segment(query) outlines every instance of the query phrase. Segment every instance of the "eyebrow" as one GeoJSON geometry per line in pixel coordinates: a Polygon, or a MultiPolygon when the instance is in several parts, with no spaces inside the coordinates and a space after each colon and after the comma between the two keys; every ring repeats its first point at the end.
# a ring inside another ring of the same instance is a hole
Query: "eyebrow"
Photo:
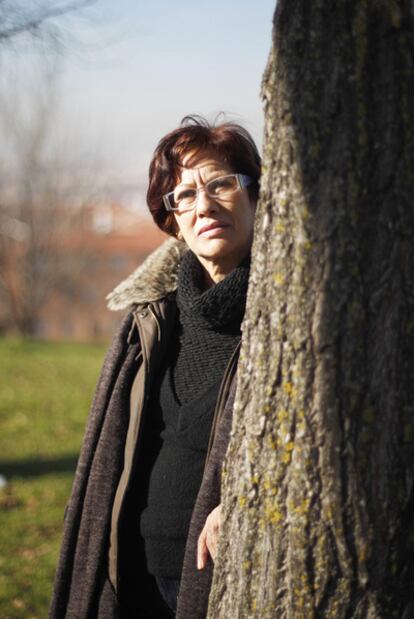
{"type": "MultiPolygon", "coordinates": [[[[208,177],[206,183],[203,184],[206,184],[211,181],[222,176],[226,176],[232,174],[231,172],[216,171],[212,171],[214,172],[211,172],[211,177],[208,177]]],[[[196,183],[185,182],[181,182],[175,186],[175,188],[185,186],[196,186],[196,183]]]]}

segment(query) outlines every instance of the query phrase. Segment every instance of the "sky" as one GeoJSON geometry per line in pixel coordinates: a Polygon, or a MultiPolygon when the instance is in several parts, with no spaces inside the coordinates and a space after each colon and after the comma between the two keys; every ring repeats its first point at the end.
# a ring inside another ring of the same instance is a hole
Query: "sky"
{"type": "Polygon", "coordinates": [[[66,21],[66,27],[71,33],[68,49],[61,64],[62,69],[59,81],[59,109],[55,120],[61,134],[66,134],[67,143],[82,145],[86,152],[94,152],[114,174],[124,178],[126,182],[145,182],[150,159],[158,141],[164,134],[178,126],[183,115],[196,113],[212,118],[219,112],[225,112],[228,118],[240,122],[249,130],[260,147],[262,143],[263,119],[260,85],[271,43],[272,18],[276,0],[198,0],[100,0],[79,19],[66,21]]]}

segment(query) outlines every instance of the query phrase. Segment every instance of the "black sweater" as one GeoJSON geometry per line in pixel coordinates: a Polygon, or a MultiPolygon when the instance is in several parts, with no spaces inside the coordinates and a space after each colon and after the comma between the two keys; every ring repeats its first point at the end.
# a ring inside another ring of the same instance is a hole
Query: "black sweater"
{"type": "Polygon", "coordinates": [[[153,447],[151,472],[149,478],[147,504],[141,515],[140,526],[145,542],[148,570],[154,575],[166,578],[180,579],[186,540],[193,508],[201,482],[214,409],[224,369],[240,338],[240,324],[244,313],[249,264],[247,259],[222,281],[207,290],[203,290],[203,271],[198,259],[189,251],[183,259],[179,275],[177,296],[178,314],[177,331],[169,345],[169,354],[152,389],[148,410],[145,438],[153,447]]]}

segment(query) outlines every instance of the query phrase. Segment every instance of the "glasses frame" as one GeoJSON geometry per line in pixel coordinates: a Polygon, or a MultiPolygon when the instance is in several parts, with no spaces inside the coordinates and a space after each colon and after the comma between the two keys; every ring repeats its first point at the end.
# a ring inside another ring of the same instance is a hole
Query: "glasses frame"
{"type": "Polygon", "coordinates": [[[228,193],[227,195],[231,195],[239,191],[253,183],[254,179],[247,175],[239,173],[234,173],[232,174],[228,174],[217,177],[208,182],[204,185],[195,189],[196,193],[193,206],[185,208],[173,208],[170,202],[170,197],[173,197],[175,192],[173,191],[163,195],[162,200],[167,211],[174,212],[185,212],[193,210],[196,208],[200,191],[205,191],[207,196],[216,200],[220,200],[217,196],[211,195],[208,191],[208,185],[220,179],[231,177],[236,177],[238,184],[237,189],[233,192],[228,193]]]}

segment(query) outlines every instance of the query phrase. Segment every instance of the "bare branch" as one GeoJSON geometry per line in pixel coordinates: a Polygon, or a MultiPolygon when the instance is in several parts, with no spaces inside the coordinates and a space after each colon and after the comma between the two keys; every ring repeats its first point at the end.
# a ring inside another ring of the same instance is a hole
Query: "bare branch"
{"type": "Polygon", "coordinates": [[[23,9],[15,4],[11,5],[5,0],[0,0],[0,45],[24,33],[32,35],[37,35],[41,32],[47,21],[80,11],[91,5],[96,3],[97,0],[79,0],[62,4],[61,2],[54,2],[35,7],[31,10],[23,9]]]}

